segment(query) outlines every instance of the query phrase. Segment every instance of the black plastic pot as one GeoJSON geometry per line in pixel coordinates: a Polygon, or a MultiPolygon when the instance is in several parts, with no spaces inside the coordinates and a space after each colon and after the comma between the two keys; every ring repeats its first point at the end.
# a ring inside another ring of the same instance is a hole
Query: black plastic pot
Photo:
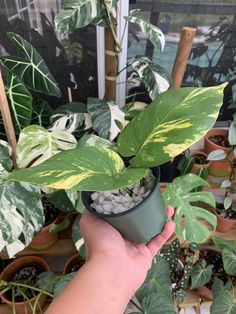
{"type": "Polygon", "coordinates": [[[159,181],[160,177],[160,172],[158,168],[153,171],[157,179],[155,185],[149,195],[140,203],[134,207],[126,211],[119,214],[109,214],[109,215],[98,213],[90,206],[93,201],[92,201],[90,196],[92,192],[82,192],[82,199],[85,207],[92,213],[97,216],[102,218],[109,223],[119,231],[122,235],[122,236],[128,240],[139,243],[146,243],[156,235],[162,232],[162,231],[167,219],[165,206],[164,201],[162,195],[160,191],[159,181]]]}

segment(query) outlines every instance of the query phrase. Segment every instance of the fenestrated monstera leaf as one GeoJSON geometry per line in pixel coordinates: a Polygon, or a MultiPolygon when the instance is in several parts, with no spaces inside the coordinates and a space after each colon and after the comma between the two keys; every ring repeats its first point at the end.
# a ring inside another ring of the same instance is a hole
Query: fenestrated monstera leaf
{"type": "Polygon", "coordinates": [[[176,207],[175,217],[174,218],[176,225],[175,233],[181,238],[190,242],[199,243],[203,243],[209,237],[211,232],[205,224],[200,220],[204,220],[208,222],[215,230],[217,221],[216,216],[208,211],[196,205],[195,206],[196,202],[203,202],[208,204],[213,207],[215,207],[215,200],[211,192],[190,192],[194,189],[198,187],[208,186],[208,183],[204,180],[196,175],[192,174],[187,174],[187,175],[176,178],[173,182],[168,185],[166,190],[164,193],[164,197],[166,204],[176,207]]]}
{"type": "Polygon", "coordinates": [[[116,105],[111,101],[101,100],[97,98],[88,98],[87,107],[89,113],[90,113],[94,130],[98,133],[98,135],[106,139],[114,140],[120,131],[116,123],[117,120],[123,127],[125,123],[125,113],[116,105]]]}
{"type": "Polygon", "coordinates": [[[6,94],[10,102],[9,102],[14,125],[16,134],[19,134],[22,129],[30,124],[32,112],[32,97],[28,90],[26,88],[24,84],[18,79],[16,75],[9,73],[8,74],[8,78],[6,86],[6,94]]]}
{"type": "Polygon", "coordinates": [[[160,52],[162,52],[164,48],[165,44],[165,39],[164,35],[160,29],[154,25],[150,23],[150,21],[145,17],[141,14],[139,9],[134,9],[136,10],[131,10],[128,17],[125,17],[125,19],[133,23],[137,24],[145,35],[153,44],[160,52]]]}
{"type": "Polygon", "coordinates": [[[170,90],[159,95],[156,100],[137,116],[122,130],[118,140],[118,150],[122,156],[128,157],[136,155],[130,162],[133,167],[153,167],[165,163],[185,150],[204,136],[208,129],[212,127],[218,115],[218,112],[222,104],[224,85],[206,88],[182,88],[175,90],[170,90]]]}
{"type": "Polygon", "coordinates": [[[35,125],[31,125],[21,131],[16,150],[18,159],[17,162],[19,168],[24,168],[30,164],[31,166],[35,166],[39,164],[48,159],[54,155],[62,151],[70,149],[75,148],[77,144],[77,142],[73,135],[65,131],[59,130],[51,131],[51,132],[40,126],[35,125]]]}
{"type": "Polygon", "coordinates": [[[4,56],[0,57],[0,59],[5,67],[11,72],[18,76],[20,80],[24,83],[27,88],[43,93],[50,95],[59,97],[61,94],[56,82],[53,77],[44,61],[37,51],[33,48],[31,44],[29,43],[19,35],[12,33],[7,33],[8,37],[21,53],[23,55],[20,57],[8,56],[4,56]]]}
{"type": "Polygon", "coordinates": [[[207,262],[204,260],[200,260],[196,265],[195,264],[191,273],[191,289],[193,289],[204,286],[204,285],[210,281],[212,275],[212,271],[213,265],[207,265],[207,262]]]}
{"type": "Polygon", "coordinates": [[[101,191],[112,190],[131,185],[147,175],[148,169],[125,168],[124,162],[117,153],[109,149],[102,147],[92,147],[83,147],[76,149],[72,149],[58,154],[41,164],[34,167],[15,171],[8,176],[8,181],[22,181],[23,178],[25,182],[32,183],[36,185],[41,185],[59,189],[73,189],[85,191],[101,191]]]}
{"type": "Polygon", "coordinates": [[[41,231],[44,221],[44,216],[43,207],[41,201],[41,196],[40,189],[31,185],[23,183],[5,182],[4,179],[9,173],[4,167],[3,165],[7,165],[6,169],[10,163],[3,162],[5,163],[0,163],[0,222],[1,226],[0,235],[0,251],[6,249],[9,256],[11,258],[17,253],[25,248],[31,242],[35,232],[41,231]]]}
{"type": "Polygon", "coordinates": [[[167,90],[170,86],[171,82],[171,78],[166,70],[162,67],[158,65],[153,62],[147,57],[140,57],[138,58],[133,58],[129,59],[128,64],[129,65],[131,65],[138,76],[138,80],[142,82],[145,86],[148,92],[151,99],[153,100],[161,93],[167,90]]]}

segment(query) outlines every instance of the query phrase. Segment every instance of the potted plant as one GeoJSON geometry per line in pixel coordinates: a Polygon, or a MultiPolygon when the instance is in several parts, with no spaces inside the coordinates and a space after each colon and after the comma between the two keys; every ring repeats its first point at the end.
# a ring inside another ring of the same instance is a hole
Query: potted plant
{"type": "Polygon", "coordinates": [[[12,262],[5,268],[1,274],[0,279],[0,296],[2,301],[7,304],[11,307],[14,313],[24,314],[27,313],[35,313],[42,312],[46,301],[47,296],[53,297],[51,294],[44,290],[40,289],[39,284],[39,277],[42,272],[49,271],[49,266],[42,258],[34,256],[25,256],[16,259],[12,262]]]}
{"type": "Polygon", "coordinates": [[[83,266],[85,262],[85,258],[78,253],[70,257],[70,258],[66,263],[63,270],[63,275],[66,275],[72,272],[76,272],[83,266]]]}
{"type": "MultiPolygon", "coordinates": [[[[19,170],[7,176],[6,181],[19,181],[24,177],[24,181],[55,188],[72,189],[92,191],[107,191],[127,187],[138,182],[149,173],[149,168],[157,166],[169,160],[181,152],[204,135],[209,126],[213,124],[222,100],[222,92],[223,86],[208,88],[185,88],[177,90],[171,90],[160,94],[154,102],[132,120],[121,132],[118,138],[117,152],[101,146],[86,146],[60,153],[41,164],[32,168],[19,170]],[[131,157],[129,162],[131,166],[126,168],[121,157],[131,157]],[[199,114],[200,110],[202,105],[202,115],[199,114]],[[193,114],[196,109],[198,114],[193,114]],[[198,126],[201,120],[201,127],[198,126]],[[145,121],[149,121],[148,126],[145,121]]],[[[93,209],[92,211],[117,227],[125,237],[137,241],[147,241],[161,231],[166,221],[166,217],[164,205],[158,186],[158,172],[156,172],[155,184],[150,189],[151,193],[137,206],[117,215],[113,213],[109,216],[103,213],[98,213],[93,209]],[[148,207],[143,205],[147,202],[151,202],[150,211],[155,214],[148,215],[148,207]],[[159,206],[159,212],[155,207],[159,206]]]]}

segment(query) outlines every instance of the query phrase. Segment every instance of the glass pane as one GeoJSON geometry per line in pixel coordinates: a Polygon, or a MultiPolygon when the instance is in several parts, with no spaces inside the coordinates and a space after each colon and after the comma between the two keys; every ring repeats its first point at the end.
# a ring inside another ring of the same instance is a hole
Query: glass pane
{"type": "Polygon", "coordinates": [[[4,0],[0,0],[0,15],[3,15],[7,16],[7,11],[6,7],[5,2],[4,0]]]}
{"type": "Polygon", "coordinates": [[[14,15],[17,15],[18,14],[17,9],[16,3],[15,0],[7,0],[6,4],[7,3],[8,18],[9,17],[10,17],[14,15]]]}
{"type": "Polygon", "coordinates": [[[19,1],[20,3],[20,7],[23,8],[27,7],[27,1],[25,0],[21,0],[19,1]]]}

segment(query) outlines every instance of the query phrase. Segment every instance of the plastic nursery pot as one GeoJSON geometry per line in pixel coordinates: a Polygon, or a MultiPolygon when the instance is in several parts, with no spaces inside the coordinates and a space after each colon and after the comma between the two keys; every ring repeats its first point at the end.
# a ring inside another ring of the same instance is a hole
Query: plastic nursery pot
{"type": "MultiPolygon", "coordinates": [[[[219,149],[223,150],[228,153],[229,149],[216,144],[212,142],[209,138],[212,136],[222,135],[222,136],[227,138],[228,134],[228,129],[216,128],[212,128],[205,136],[205,146],[204,150],[207,155],[213,151],[219,149]]],[[[218,177],[225,177],[229,175],[231,169],[228,163],[224,160],[219,160],[221,161],[212,161],[210,166],[209,169],[209,174],[218,177]]]]}
{"type": "Polygon", "coordinates": [[[211,163],[211,161],[207,160],[207,156],[208,156],[207,154],[201,151],[192,151],[191,154],[193,156],[201,156],[205,158],[207,163],[203,164],[194,163],[191,170],[191,173],[196,173],[199,169],[204,168],[208,169],[210,167],[211,163]]]}
{"type": "MultiPolygon", "coordinates": [[[[16,259],[12,262],[5,268],[1,274],[0,279],[0,280],[7,281],[11,281],[13,277],[14,274],[19,270],[25,267],[30,266],[36,266],[43,270],[42,271],[42,272],[50,270],[48,264],[41,257],[33,256],[25,256],[16,259]]],[[[32,314],[33,312],[31,307],[34,307],[35,302],[37,298],[37,294],[35,297],[30,299],[29,301],[19,302],[15,302],[16,313],[19,314],[32,314]]],[[[38,313],[44,306],[45,305],[47,296],[43,294],[40,297],[37,301],[36,313],[38,313]]],[[[6,293],[0,295],[2,302],[7,304],[8,305],[13,308],[13,304],[11,300],[9,300],[6,294],[6,293]]]]}
{"type": "Polygon", "coordinates": [[[34,236],[29,246],[33,249],[36,250],[46,250],[49,248],[57,241],[58,237],[58,232],[55,233],[49,232],[50,227],[54,224],[56,224],[59,222],[60,218],[60,214],[58,214],[58,216],[48,225],[42,228],[42,229],[38,235],[34,236]]]}
{"type": "Polygon", "coordinates": [[[156,168],[153,171],[156,177],[156,181],[155,185],[148,196],[141,202],[132,208],[126,211],[119,214],[111,214],[107,215],[98,213],[90,206],[92,202],[91,197],[90,199],[91,192],[82,192],[82,199],[85,207],[92,213],[97,216],[102,218],[109,223],[119,231],[123,237],[130,241],[140,243],[145,243],[147,242],[156,235],[162,232],[164,226],[167,220],[166,211],[164,201],[161,193],[159,184],[160,172],[158,168],[156,168]]]}
{"type": "Polygon", "coordinates": [[[83,257],[78,253],[74,255],[66,262],[66,263],[63,270],[63,275],[65,275],[73,271],[78,271],[80,267],[82,267],[84,265],[85,261],[84,257],[83,257]],[[71,269],[74,267],[76,267],[76,270],[71,269]]]}

